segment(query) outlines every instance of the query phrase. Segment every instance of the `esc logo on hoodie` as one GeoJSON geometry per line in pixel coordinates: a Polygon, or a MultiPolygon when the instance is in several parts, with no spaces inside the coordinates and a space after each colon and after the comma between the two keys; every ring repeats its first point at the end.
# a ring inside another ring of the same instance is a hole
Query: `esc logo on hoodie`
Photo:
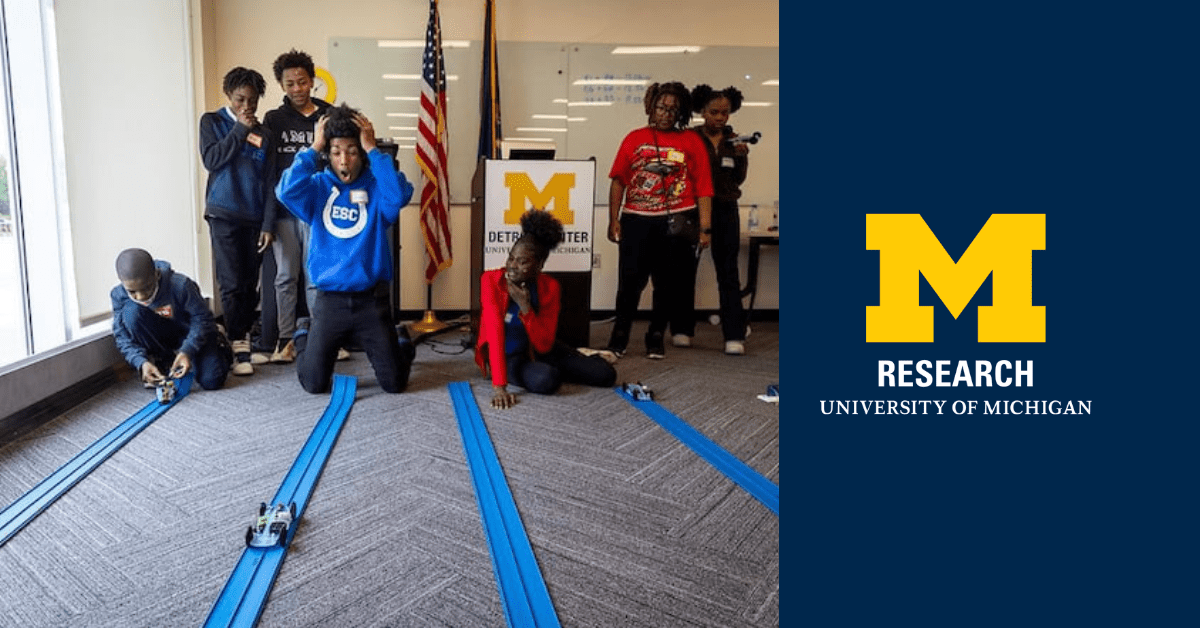
{"type": "Polygon", "coordinates": [[[367,225],[367,212],[368,194],[366,189],[350,190],[350,201],[355,207],[345,207],[334,203],[339,195],[336,187],[332,192],[325,206],[322,217],[325,228],[331,235],[340,239],[350,239],[361,233],[367,225]]]}

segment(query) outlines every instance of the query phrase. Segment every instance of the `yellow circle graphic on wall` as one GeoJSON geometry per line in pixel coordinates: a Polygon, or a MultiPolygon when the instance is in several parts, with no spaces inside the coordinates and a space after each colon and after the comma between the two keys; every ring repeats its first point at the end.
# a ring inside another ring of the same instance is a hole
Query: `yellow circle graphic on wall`
{"type": "Polygon", "coordinates": [[[331,104],[335,104],[336,95],[337,91],[336,86],[336,81],[330,72],[320,67],[315,67],[315,76],[313,84],[312,96],[325,101],[331,104]]]}

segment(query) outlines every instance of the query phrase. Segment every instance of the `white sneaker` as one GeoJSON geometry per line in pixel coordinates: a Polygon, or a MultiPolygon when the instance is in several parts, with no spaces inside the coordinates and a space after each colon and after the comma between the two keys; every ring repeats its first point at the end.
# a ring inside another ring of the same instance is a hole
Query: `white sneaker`
{"type": "Polygon", "coordinates": [[[234,375],[245,376],[253,375],[254,371],[253,365],[248,361],[242,361],[235,358],[231,371],[234,375]]]}
{"type": "Polygon", "coordinates": [[[744,341],[731,340],[725,342],[724,353],[728,355],[745,355],[745,348],[744,341]]]}
{"type": "Polygon", "coordinates": [[[251,356],[251,350],[249,341],[244,340],[232,341],[231,346],[234,356],[234,361],[232,367],[232,373],[236,375],[243,376],[252,375],[254,372],[251,356]]]}
{"type": "Polygon", "coordinates": [[[672,342],[673,346],[686,348],[692,346],[692,341],[691,337],[685,334],[674,334],[672,337],[672,342]]]}

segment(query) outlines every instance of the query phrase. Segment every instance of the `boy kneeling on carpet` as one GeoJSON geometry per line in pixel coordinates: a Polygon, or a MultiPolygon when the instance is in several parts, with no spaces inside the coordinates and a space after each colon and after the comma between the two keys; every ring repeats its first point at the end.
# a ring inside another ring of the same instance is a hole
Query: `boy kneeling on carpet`
{"type": "Polygon", "coordinates": [[[339,347],[356,344],[364,349],[382,389],[390,393],[401,393],[407,384],[416,349],[408,339],[397,336],[388,290],[394,271],[387,232],[411,197],[414,187],[393,166],[391,157],[377,149],[373,124],[362,114],[344,104],[333,108],[317,122],[312,145],[297,152],[291,166],[284,171],[276,188],[277,199],[311,230],[306,264],[309,280],[318,289],[307,330],[302,320],[295,335],[297,373],[302,387],[311,394],[328,392],[339,347]],[[318,170],[321,152],[328,155],[329,167],[318,170]]]}

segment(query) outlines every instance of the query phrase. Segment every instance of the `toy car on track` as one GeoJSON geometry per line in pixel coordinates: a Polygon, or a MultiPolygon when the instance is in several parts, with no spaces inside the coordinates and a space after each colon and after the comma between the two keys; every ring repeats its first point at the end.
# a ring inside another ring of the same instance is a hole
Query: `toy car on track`
{"type": "Polygon", "coordinates": [[[639,382],[635,383],[624,383],[621,388],[635,400],[640,401],[653,401],[653,391],[647,386],[639,382]]]}
{"type": "Polygon", "coordinates": [[[174,379],[167,378],[163,380],[156,385],[156,397],[159,403],[164,405],[169,403],[174,399],[176,392],[176,383],[174,379]]]}
{"type": "Polygon", "coordinates": [[[255,519],[255,523],[248,528],[245,539],[247,547],[256,547],[263,548],[276,546],[283,547],[286,543],[288,530],[295,518],[295,504],[291,503],[288,507],[281,503],[273,507],[269,507],[266,503],[260,503],[258,515],[255,519]]]}

